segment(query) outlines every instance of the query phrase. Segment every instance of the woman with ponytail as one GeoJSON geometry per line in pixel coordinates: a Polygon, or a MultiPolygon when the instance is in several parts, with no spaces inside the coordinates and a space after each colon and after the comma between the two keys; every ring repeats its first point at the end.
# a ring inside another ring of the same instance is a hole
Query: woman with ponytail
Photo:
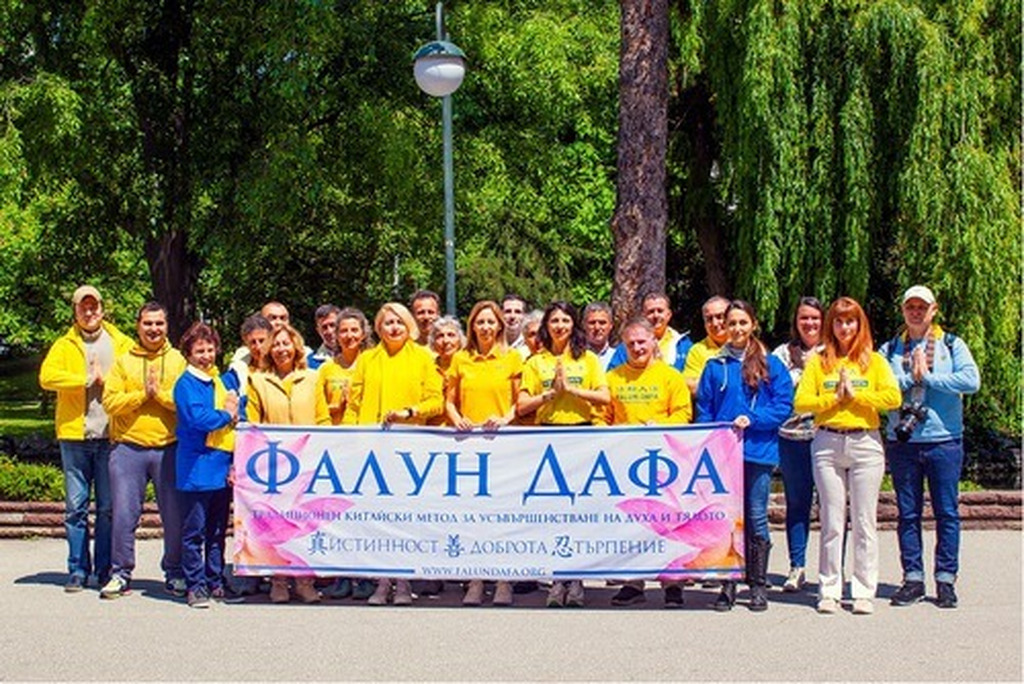
{"type": "MultiPolygon", "coordinates": [[[[770,543],[767,512],[772,470],[779,463],[778,429],[792,411],[793,386],[787,369],[777,357],[769,355],[757,335],[758,323],[753,307],[747,302],[735,299],[726,310],[728,340],[717,355],[707,363],[698,384],[696,422],[731,422],[736,429],[743,431],[744,486],[744,517],[746,580],[750,588],[750,610],[763,611],[767,609],[767,571],[770,543]]],[[[726,581],[714,605],[716,611],[729,611],[735,603],[736,582],[726,581]]]]}

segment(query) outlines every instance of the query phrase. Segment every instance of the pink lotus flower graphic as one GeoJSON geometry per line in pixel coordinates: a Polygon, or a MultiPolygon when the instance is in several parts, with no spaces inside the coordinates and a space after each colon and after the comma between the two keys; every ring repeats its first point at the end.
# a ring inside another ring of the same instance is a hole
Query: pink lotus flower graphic
{"type": "MultiPolygon", "coordinates": [[[[647,497],[629,499],[617,505],[618,510],[635,515],[634,520],[659,536],[678,544],[683,551],[663,570],[739,569],[743,567],[744,552],[743,539],[743,478],[742,449],[735,432],[725,429],[714,429],[702,436],[697,431],[689,441],[683,437],[664,435],[670,457],[680,469],[675,482],[661,490],[667,501],[647,497]],[[706,479],[698,480],[691,492],[683,493],[705,450],[714,455],[716,471],[727,494],[716,493],[713,484],[706,479]]],[[[665,572],[659,579],[679,580],[679,573],[665,572]]],[[[658,476],[661,483],[668,479],[668,469],[661,469],[658,476]]]]}
{"type": "MultiPolygon", "coordinates": [[[[301,472],[276,494],[267,493],[266,470],[256,472],[265,480],[258,482],[252,478],[247,468],[241,465],[250,456],[269,449],[270,441],[261,430],[254,428],[238,432],[236,443],[239,465],[235,470],[234,501],[234,531],[235,545],[234,562],[236,566],[273,566],[280,574],[309,575],[307,560],[287,550],[284,545],[293,540],[311,534],[317,530],[321,521],[343,513],[354,505],[351,500],[335,496],[321,496],[306,498],[304,494],[314,474],[312,470],[301,472]]],[[[310,435],[302,435],[292,441],[282,443],[276,448],[300,458],[310,435]]]]}

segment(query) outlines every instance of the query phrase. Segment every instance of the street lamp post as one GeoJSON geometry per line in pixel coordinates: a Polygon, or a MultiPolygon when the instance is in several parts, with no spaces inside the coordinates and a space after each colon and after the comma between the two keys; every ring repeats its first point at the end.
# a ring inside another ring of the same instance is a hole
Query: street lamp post
{"type": "Polygon", "coordinates": [[[455,283],[454,175],[453,168],[452,117],[451,94],[455,92],[461,84],[465,73],[465,54],[455,45],[448,41],[444,23],[443,1],[436,4],[436,18],[437,40],[421,47],[414,55],[414,74],[417,84],[426,94],[442,98],[444,202],[445,224],[444,236],[446,267],[446,305],[447,313],[454,316],[456,312],[455,283]]]}

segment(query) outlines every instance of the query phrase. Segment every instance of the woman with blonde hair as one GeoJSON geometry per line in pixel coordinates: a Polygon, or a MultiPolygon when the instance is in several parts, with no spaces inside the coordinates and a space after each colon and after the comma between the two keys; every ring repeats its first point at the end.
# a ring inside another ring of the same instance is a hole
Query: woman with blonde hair
{"type": "Polygon", "coordinates": [[[853,546],[852,609],[854,614],[872,614],[878,579],[877,501],[885,466],[884,454],[879,431],[879,413],[899,407],[902,397],[895,376],[884,358],[873,350],[870,327],[867,317],[859,304],[849,297],[840,297],[828,309],[823,328],[823,350],[808,359],[795,394],[794,410],[812,413],[817,429],[811,445],[815,485],[819,493],[821,528],[818,613],[837,613],[842,596],[842,550],[846,519],[846,505],[849,498],[853,546]]]}
{"type": "MultiPolygon", "coordinates": [[[[468,339],[465,349],[455,354],[448,372],[446,391],[446,405],[449,421],[457,430],[466,431],[475,429],[496,430],[509,424],[515,419],[515,403],[518,395],[522,370],[522,360],[518,351],[506,348],[502,310],[495,301],[476,302],[467,321],[468,339]]],[[[483,602],[484,585],[482,580],[470,580],[462,604],[469,606],[478,606],[483,602]]],[[[512,584],[507,581],[500,581],[496,584],[493,602],[494,606],[508,606],[513,604],[512,584]]]]}
{"type": "MultiPolygon", "coordinates": [[[[442,381],[430,352],[416,343],[419,333],[415,319],[406,307],[399,303],[390,302],[382,305],[375,318],[374,327],[380,341],[378,345],[361,355],[352,378],[351,389],[343,420],[347,425],[390,425],[395,423],[421,425],[428,419],[441,413],[443,408],[442,381]]],[[[369,605],[386,605],[390,596],[394,605],[410,605],[413,599],[409,579],[395,580],[393,598],[391,579],[379,577],[376,591],[368,600],[369,605]]]]}
{"type": "MultiPolygon", "coordinates": [[[[318,382],[317,372],[308,368],[302,335],[290,325],[285,324],[267,338],[260,360],[260,372],[250,375],[247,409],[248,420],[254,423],[284,425],[325,425],[330,423],[330,416],[326,400],[318,382]]],[[[314,576],[295,577],[295,594],[303,603],[316,603],[321,599],[314,585],[314,576]]],[[[271,581],[270,600],[275,603],[287,603],[290,599],[288,576],[274,575],[271,581]]]]}

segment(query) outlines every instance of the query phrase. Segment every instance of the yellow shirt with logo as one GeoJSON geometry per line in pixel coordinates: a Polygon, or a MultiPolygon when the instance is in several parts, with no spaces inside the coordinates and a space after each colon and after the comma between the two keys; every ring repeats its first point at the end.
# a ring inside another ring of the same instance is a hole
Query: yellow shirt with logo
{"type": "Polygon", "coordinates": [[[692,404],[689,391],[681,373],[661,360],[655,360],[645,368],[634,368],[627,363],[617,367],[606,374],[612,402],[605,408],[605,419],[608,424],[619,425],[656,423],[661,424],[684,424],[692,421],[692,404]]]}
{"type": "MultiPolygon", "coordinates": [[[[350,391],[352,379],[354,375],[357,359],[348,368],[343,367],[333,359],[326,360],[317,370],[320,390],[324,395],[329,408],[339,406],[346,392],[350,391]]],[[[343,413],[331,413],[331,422],[334,426],[342,423],[343,413]]]]}
{"type": "MultiPolygon", "coordinates": [[[[559,357],[546,350],[531,356],[524,366],[522,388],[535,397],[551,388],[557,363],[560,359],[564,367],[567,383],[571,386],[586,390],[597,390],[607,386],[607,380],[599,358],[587,349],[578,359],[573,359],[568,348],[559,357]]],[[[595,410],[587,400],[564,393],[541,405],[536,411],[536,424],[568,425],[603,423],[603,410],[595,410]]]]}
{"type": "Polygon", "coordinates": [[[860,429],[877,429],[880,424],[879,413],[898,408],[901,403],[901,394],[895,377],[885,358],[872,351],[868,368],[863,372],[858,364],[845,357],[838,360],[835,367],[826,373],[822,366],[822,357],[816,353],[808,359],[794,396],[794,410],[798,413],[814,413],[815,425],[845,430],[860,429]],[[852,400],[839,404],[836,394],[841,369],[845,369],[855,392],[852,400]]]}
{"type": "Polygon", "coordinates": [[[457,383],[458,389],[456,400],[459,411],[463,417],[476,424],[482,423],[491,418],[505,416],[510,412],[516,399],[513,393],[514,382],[522,377],[523,363],[521,355],[515,350],[500,349],[496,346],[485,356],[475,351],[463,350],[456,353],[452,360],[448,373],[448,382],[457,383]]]}

